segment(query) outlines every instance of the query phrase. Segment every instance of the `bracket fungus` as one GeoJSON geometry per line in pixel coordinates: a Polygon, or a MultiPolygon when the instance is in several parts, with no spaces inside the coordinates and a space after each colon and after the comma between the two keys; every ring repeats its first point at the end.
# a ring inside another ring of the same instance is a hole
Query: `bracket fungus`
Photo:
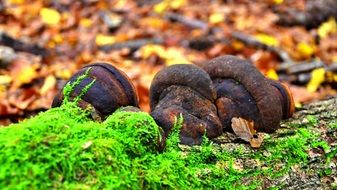
{"type": "MultiPolygon", "coordinates": [[[[86,65],[71,77],[68,82],[75,82],[79,77],[84,75],[88,72],[86,77],[83,80],[79,81],[79,84],[75,86],[70,94],[70,98],[73,99],[81,94],[83,90],[88,85],[92,83],[92,85],[80,98],[78,105],[83,108],[86,108],[90,105],[94,110],[95,114],[97,114],[100,119],[104,119],[118,108],[124,106],[133,106],[138,107],[138,96],[135,89],[130,80],[125,73],[110,64],[101,62],[97,62],[92,64],[86,65]]],[[[63,91],[61,89],[55,97],[52,103],[52,107],[57,107],[61,105],[63,101],[64,97],[63,91]]]]}
{"type": "Polygon", "coordinates": [[[258,132],[264,132],[271,133],[279,128],[281,119],[287,118],[291,116],[294,110],[294,103],[289,89],[284,85],[278,82],[266,78],[259,72],[255,66],[248,61],[234,56],[227,55],[211,59],[203,68],[209,75],[211,77],[217,93],[217,98],[215,102],[218,112],[219,117],[225,130],[230,130],[232,117],[242,118],[248,121],[254,121],[254,129],[258,132]]]}
{"type": "Polygon", "coordinates": [[[180,139],[182,144],[194,145],[195,144],[201,144],[203,135],[206,133],[207,137],[212,138],[222,135],[222,128],[221,123],[217,115],[217,110],[214,104],[216,93],[211,80],[207,73],[203,70],[195,65],[183,64],[177,64],[165,68],[158,72],[154,78],[150,88],[150,100],[151,114],[159,126],[163,128],[164,133],[163,138],[166,138],[174,126],[175,120],[182,116],[183,120],[182,128],[180,130],[180,139]]]}

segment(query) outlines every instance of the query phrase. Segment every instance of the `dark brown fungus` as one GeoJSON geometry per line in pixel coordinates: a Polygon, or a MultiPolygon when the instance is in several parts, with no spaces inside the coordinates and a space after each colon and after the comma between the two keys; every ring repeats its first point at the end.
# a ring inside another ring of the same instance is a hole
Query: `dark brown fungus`
{"type": "Polygon", "coordinates": [[[163,138],[165,139],[174,126],[175,120],[182,116],[183,118],[183,122],[180,134],[181,143],[190,145],[199,144],[202,142],[202,136],[206,133],[209,138],[213,138],[222,135],[222,128],[221,123],[217,115],[217,111],[214,102],[216,97],[216,93],[211,80],[207,73],[200,68],[194,65],[183,64],[179,64],[163,68],[154,78],[150,88],[151,114],[159,126],[163,127],[164,134],[163,138]]]}
{"type": "MultiPolygon", "coordinates": [[[[79,84],[75,86],[73,90],[70,94],[70,98],[74,98],[81,94],[82,90],[89,84],[94,80],[96,81],[93,84],[81,98],[78,103],[80,107],[85,108],[90,104],[101,119],[103,119],[112,113],[118,108],[124,106],[133,106],[138,107],[138,97],[135,89],[130,80],[125,73],[121,71],[115,67],[107,63],[98,62],[98,63],[89,64],[81,69],[68,80],[73,83],[77,78],[85,73],[90,68],[87,78],[86,76],[79,84]]],[[[61,105],[64,99],[63,90],[60,90],[53,100],[52,107],[57,107],[61,105]]]]}
{"type": "Polygon", "coordinates": [[[234,56],[226,55],[211,60],[204,66],[204,70],[210,75],[217,92],[217,99],[215,102],[218,110],[218,114],[224,128],[224,130],[231,130],[231,119],[234,117],[240,117],[249,121],[254,121],[254,127],[257,131],[270,133],[273,132],[279,128],[280,120],[291,116],[293,109],[293,104],[292,97],[288,89],[284,87],[281,83],[267,79],[256,69],[254,65],[247,61],[234,56]]]}
{"type": "Polygon", "coordinates": [[[295,105],[293,97],[288,86],[283,83],[274,80],[270,80],[271,85],[273,86],[282,103],[282,111],[283,115],[282,119],[287,119],[291,117],[295,110],[295,105]]]}

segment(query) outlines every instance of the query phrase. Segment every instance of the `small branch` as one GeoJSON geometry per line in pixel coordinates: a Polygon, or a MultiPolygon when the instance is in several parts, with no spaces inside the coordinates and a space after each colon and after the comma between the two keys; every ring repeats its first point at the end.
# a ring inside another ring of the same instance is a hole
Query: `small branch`
{"type": "Polygon", "coordinates": [[[282,64],[276,69],[280,72],[285,72],[288,74],[295,74],[300,73],[309,72],[315,69],[323,67],[327,67],[326,66],[322,61],[318,60],[312,60],[314,61],[306,62],[301,62],[294,64],[282,64]]]}
{"type": "Polygon", "coordinates": [[[209,27],[207,22],[199,21],[201,20],[192,19],[180,14],[174,13],[168,13],[164,16],[168,19],[174,22],[177,22],[182,23],[182,24],[192,28],[196,28],[204,30],[207,30],[209,27]]]}
{"type": "Polygon", "coordinates": [[[257,48],[265,50],[272,52],[274,52],[283,62],[288,63],[292,63],[294,62],[290,57],[288,53],[276,47],[270,46],[259,41],[253,37],[245,34],[241,32],[233,32],[232,35],[233,38],[240,41],[246,45],[257,48]]]}
{"type": "Polygon", "coordinates": [[[112,50],[117,50],[127,48],[133,50],[139,49],[140,48],[145,45],[150,44],[163,44],[164,42],[165,41],[161,38],[143,38],[145,39],[140,39],[127,41],[123,42],[116,43],[109,45],[104,45],[99,47],[99,49],[103,51],[108,52],[112,50]]]}
{"type": "Polygon", "coordinates": [[[26,52],[37,55],[41,55],[42,57],[46,57],[49,55],[49,51],[46,49],[34,44],[28,44],[13,38],[13,37],[10,36],[3,32],[0,32],[0,44],[6,46],[10,47],[16,51],[21,51],[26,52]]]}

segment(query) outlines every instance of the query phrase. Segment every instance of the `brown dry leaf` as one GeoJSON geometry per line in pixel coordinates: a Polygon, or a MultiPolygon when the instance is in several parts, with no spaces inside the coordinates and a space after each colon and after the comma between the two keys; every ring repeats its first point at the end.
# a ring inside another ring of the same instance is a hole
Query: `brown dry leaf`
{"type": "Polygon", "coordinates": [[[263,141],[264,137],[265,136],[261,133],[257,133],[257,137],[252,138],[250,141],[250,143],[251,147],[255,148],[259,148],[261,145],[263,141]]]}
{"type": "Polygon", "coordinates": [[[263,135],[261,134],[256,133],[256,131],[254,128],[254,123],[253,121],[249,121],[245,119],[235,117],[231,119],[232,124],[231,126],[234,132],[237,136],[245,141],[250,143],[250,144],[253,148],[257,148],[260,147],[263,141],[263,135]]]}

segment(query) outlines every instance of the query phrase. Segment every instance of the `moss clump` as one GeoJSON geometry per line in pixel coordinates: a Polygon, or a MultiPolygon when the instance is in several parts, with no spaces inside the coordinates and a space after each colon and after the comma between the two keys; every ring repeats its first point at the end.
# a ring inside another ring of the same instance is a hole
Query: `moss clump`
{"type": "Polygon", "coordinates": [[[68,102],[58,108],[54,108],[24,122],[0,129],[0,189],[48,189],[52,188],[63,189],[99,189],[103,188],[112,189],[153,189],[164,188],[175,189],[208,188],[235,189],[239,188],[252,189],[262,185],[262,178],[267,177],[273,179],[286,173],[293,166],[307,163],[307,150],[315,136],[306,129],[301,128],[292,136],[281,138],[275,138],[267,137],[263,146],[258,150],[253,150],[244,145],[236,146],[231,151],[211,142],[205,138],[202,146],[189,147],[183,152],[178,145],[178,131],[181,121],[177,123],[176,129],[167,141],[167,149],[160,154],[156,150],[160,135],[159,129],[152,118],[146,113],[117,111],[100,124],[87,119],[88,112],[78,109],[74,103],[68,102]],[[249,167],[240,167],[240,162],[249,160],[256,162],[249,167]]]}
{"type": "Polygon", "coordinates": [[[86,116],[88,114],[78,109],[74,104],[68,103],[59,108],[54,108],[22,123],[0,128],[0,189],[24,189],[31,188],[35,189],[64,188],[88,188],[137,187],[141,185],[140,174],[143,170],[142,166],[143,156],[155,154],[156,147],[159,136],[158,127],[153,120],[148,114],[144,113],[117,112],[109,117],[104,123],[96,123],[88,120],[86,116]]]}

